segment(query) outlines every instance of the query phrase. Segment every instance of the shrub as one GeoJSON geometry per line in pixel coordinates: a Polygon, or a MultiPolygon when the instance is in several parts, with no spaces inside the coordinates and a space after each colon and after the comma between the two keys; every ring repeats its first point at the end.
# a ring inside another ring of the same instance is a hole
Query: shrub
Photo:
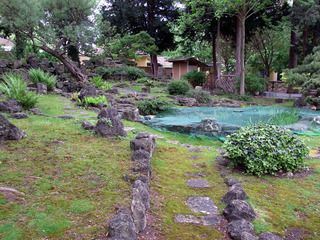
{"type": "Polygon", "coordinates": [[[288,130],[274,125],[264,125],[254,125],[240,129],[239,131],[230,135],[224,145],[227,151],[227,157],[229,157],[234,165],[242,166],[245,167],[247,172],[252,174],[256,174],[260,176],[265,173],[269,173],[273,174],[277,171],[282,170],[289,172],[298,170],[304,166],[304,159],[308,154],[308,149],[304,143],[303,143],[288,130]]]}
{"type": "Polygon", "coordinates": [[[48,90],[52,90],[54,87],[57,81],[57,80],[56,76],[52,75],[48,74],[50,73],[45,73],[43,70],[39,69],[30,69],[28,73],[29,73],[30,77],[32,82],[36,84],[39,83],[44,83],[48,86],[47,87],[48,90]]]}
{"type": "Polygon", "coordinates": [[[166,111],[171,109],[173,105],[172,103],[162,99],[154,99],[150,100],[147,100],[143,101],[138,104],[138,108],[141,113],[145,115],[155,115],[161,112],[166,111]]]}
{"type": "Polygon", "coordinates": [[[102,95],[101,96],[95,97],[85,97],[83,102],[82,103],[79,99],[78,102],[85,105],[85,107],[88,107],[90,105],[96,106],[100,103],[104,103],[107,104],[107,101],[106,96],[102,95]]]}
{"type": "Polygon", "coordinates": [[[126,75],[126,78],[129,80],[137,80],[137,79],[145,77],[146,73],[142,70],[135,67],[125,67],[111,68],[99,67],[95,69],[95,72],[100,75],[106,77],[111,78],[118,75],[126,75]]]}
{"type": "MultiPolygon", "coordinates": [[[[253,95],[254,95],[258,92],[263,92],[265,89],[266,80],[265,79],[260,77],[258,73],[254,73],[256,74],[247,74],[245,78],[245,90],[246,94],[253,95]]],[[[236,86],[239,92],[240,88],[240,78],[237,78],[237,81],[236,86]]]]}
{"type": "Polygon", "coordinates": [[[110,83],[108,83],[104,82],[101,76],[96,76],[94,77],[93,78],[93,83],[94,83],[96,88],[102,88],[106,90],[106,91],[112,87],[110,83]]]}
{"type": "Polygon", "coordinates": [[[29,109],[34,107],[38,102],[40,98],[40,96],[35,94],[36,93],[27,91],[27,83],[22,79],[21,75],[14,73],[7,73],[2,75],[4,82],[0,84],[0,90],[3,91],[8,99],[16,99],[25,109],[29,109]]]}
{"type": "Polygon", "coordinates": [[[198,103],[207,103],[211,100],[211,96],[210,93],[201,89],[193,89],[195,90],[190,90],[186,95],[187,97],[191,97],[196,99],[198,103]]]}
{"type": "Polygon", "coordinates": [[[145,77],[146,74],[145,71],[135,67],[123,67],[119,69],[121,70],[120,71],[127,74],[128,80],[136,80],[140,78],[145,77]]]}
{"type": "Polygon", "coordinates": [[[182,79],[184,79],[188,81],[193,87],[197,86],[201,86],[205,83],[206,79],[206,77],[205,73],[200,71],[195,70],[191,72],[189,72],[187,73],[182,76],[182,79]]]}
{"type": "Polygon", "coordinates": [[[181,80],[177,80],[173,81],[170,81],[167,86],[167,91],[168,89],[169,94],[174,95],[184,95],[190,90],[190,86],[187,81],[181,80]]]}

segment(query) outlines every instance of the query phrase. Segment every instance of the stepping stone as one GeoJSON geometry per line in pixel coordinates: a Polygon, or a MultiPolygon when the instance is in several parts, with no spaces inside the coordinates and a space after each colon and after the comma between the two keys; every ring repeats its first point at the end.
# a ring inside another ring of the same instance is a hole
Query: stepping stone
{"type": "Polygon", "coordinates": [[[209,150],[213,148],[214,147],[206,146],[197,146],[201,149],[208,149],[209,150]]]}
{"type": "Polygon", "coordinates": [[[197,188],[210,188],[211,186],[208,181],[201,179],[191,179],[187,181],[186,185],[190,187],[197,188]]]}
{"type": "Polygon", "coordinates": [[[80,110],[67,109],[64,111],[69,112],[78,112],[80,110]]]}
{"type": "Polygon", "coordinates": [[[181,146],[185,148],[193,148],[193,145],[187,144],[182,144],[181,146]]]}
{"type": "Polygon", "coordinates": [[[192,177],[205,177],[209,175],[205,174],[202,170],[201,172],[193,173],[186,173],[185,176],[192,177]]]}
{"type": "Polygon", "coordinates": [[[176,223],[187,223],[200,224],[201,222],[198,218],[192,215],[185,215],[179,214],[174,217],[175,224],[176,223]]]}
{"type": "Polygon", "coordinates": [[[201,149],[190,149],[189,152],[203,152],[203,150],[201,149]]]}
{"type": "Polygon", "coordinates": [[[220,152],[221,155],[223,155],[227,152],[225,150],[221,149],[216,149],[216,151],[220,152]]]}
{"type": "Polygon", "coordinates": [[[93,116],[81,116],[81,118],[89,119],[92,118],[90,119],[95,118],[97,117],[93,116]]]}
{"type": "Polygon", "coordinates": [[[176,145],[180,142],[178,141],[173,141],[169,140],[165,142],[170,143],[176,145]]]}
{"type": "Polygon", "coordinates": [[[207,166],[207,164],[205,163],[197,163],[193,164],[194,167],[199,168],[206,168],[207,166]]]}
{"type": "Polygon", "coordinates": [[[135,130],[137,128],[131,127],[124,127],[124,131],[128,132],[129,131],[135,130]]]}
{"type": "Polygon", "coordinates": [[[222,218],[220,217],[222,216],[213,215],[209,215],[207,216],[201,216],[200,219],[202,221],[202,225],[207,226],[219,224],[222,218]]]}
{"type": "Polygon", "coordinates": [[[190,197],[186,202],[186,203],[192,212],[210,214],[219,214],[219,211],[217,207],[214,203],[212,199],[209,197],[190,197]]]}
{"type": "Polygon", "coordinates": [[[191,156],[187,158],[189,159],[196,160],[202,157],[202,155],[195,155],[197,156],[191,156]]]}
{"type": "Polygon", "coordinates": [[[154,135],[154,137],[160,139],[164,139],[164,136],[158,135],[154,135]]]}

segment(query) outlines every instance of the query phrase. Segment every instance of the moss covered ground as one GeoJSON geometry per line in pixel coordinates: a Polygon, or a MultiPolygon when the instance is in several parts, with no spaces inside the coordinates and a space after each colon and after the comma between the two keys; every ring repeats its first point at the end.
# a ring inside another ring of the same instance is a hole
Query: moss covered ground
{"type": "MultiPolygon", "coordinates": [[[[157,229],[161,234],[163,239],[223,239],[223,235],[214,227],[208,227],[186,224],[176,224],[173,219],[175,214],[192,214],[184,202],[191,196],[210,196],[221,211],[226,206],[220,201],[227,189],[220,175],[215,159],[223,145],[221,142],[165,132],[159,132],[142,124],[124,121],[125,126],[137,128],[128,133],[128,138],[117,138],[107,139],[95,136],[91,133],[84,130],[72,120],[32,115],[28,119],[10,120],[27,133],[27,138],[17,141],[2,142],[0,146],[0,186],[11,187],[26,194],[8,199],[0,192],[0,239],[97,239],[108,234],[107,226],[119,206],[130,206],[131,188],[122,178],[130,167],[130,158],[132,153],[128,145],[138,132],[147,131],[164,137],[156,139],[157,145],[151,161],[153,169],[151,188],[152,196],[150,213],[155,216],[157,229]],[[208,175],[205,179],[210,182],[212,188],[205,190],[194,190],[186,186],[187,177],[183,174],[202,170],[208,175]],[[181,144],[190,144],[204,151],[201,152],[191,152],[181,144]],[[195,169],[193,163],[205,163],[207,167],[202,169],[195,169]],[[178,141],[177,145],[166,141],[178,141]],[[208,145],[211,149],[199,147],[208,145]],[[198,155],[196,161],[191,158],[198,155]]],[[[319,207],[320,197],[320,159],[309,158],[306,165],[315,170],[313,174],[302,178],[284,179],[267,176],[259,178],[232,172],[231,176],[237,177],[250,197],[250,202],[259,216],[254,224],[258,233],[269,231],[285,236],[287,229],[297,229],[304,233],[304,239],[319,239],[320,233],[319,207]]],[[[46,114],[53,116],[65,115],[64,100],[55,95],[45,95],[37,107],[46,114]]],[[[299,136],[309,147],[315,149],[310,152],[315,156],[320,143],[320,136],[299,136]]],[[[93,112],[82,109],[80,110],[90,116],[97,116],[93,112]]]]}

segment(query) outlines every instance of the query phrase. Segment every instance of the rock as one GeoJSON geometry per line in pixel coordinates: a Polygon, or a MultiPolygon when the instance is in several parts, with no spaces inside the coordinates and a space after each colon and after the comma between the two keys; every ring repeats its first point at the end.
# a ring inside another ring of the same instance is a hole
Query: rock
{"type": "Polygon", "coordinates": [[[229,204],[232,200],[236,200],[236,199],[240,200],[244,200],[249,198],[245,191],[243,189],[241,184],[235,184],[231,186],[225,196],[223,197],[222,202],[226,204],[229,204]]]}
{"type": "Polygon", "coordinates": [[[32,108],[28,110],[35,115],[42,115],[43,113],[37,108],[32,108]]]}
{"type": "Polygon", "coordinates": [[[27,135],[26,134],[26,133],[18,128],[8,120],[0,113],[0,143],[1,141],[14,140],[19,140],[27,135]]]}
{"type": "Polygon", "coordinates": [[[135,163],[133,168],[132,169],[133,171],[142,173],[143,174],[147,176],[150,176],[152,169],[152,167],[150,163],[150,159],[144,158],[142,159],[138,159],[135,163]]]}
{"type": "Polygon", "coordinates": [[[151,92],[150,87],[144,87],[146,88],[142,88],[141,91],[145,93],[150,93],[151,92]]]}
{"type": "Polygon", "coordinates": [[[0,59],[0,68],[7,68],[9,63],[10,62],[6,59],[0,59]]]}
{"type": "Polygon", "coordinates": [[[38,56],[34,53],[30,53],[30,51],[27,55],[26,60],[27,64],[29,64],[31,68],[38,68],[39,66],[39,61],[38,56]]]}
{"type": "Polygon", "coordinates": [[[149,115],[145,115],[147,116],[144,116],[144,119],[148,121],[149,121],[153,118],[149,115]]]}
{"type": "Polygon", "coordinates": [[[74,119],[74,117],[73,116],[63,115],[62,116],[58,116],[58,118],[67,119],[74,119]]]}
{"type": "Polygon", "coordinates": [[[219,224],[221,220],[221,217],[219,216],[213,215],[210,215],[206,216],[201,216],[200,219],[203,225],[205,226],[209,226],[217,224],[219,224]]]}
{"type": "Polygon", "coordinates": [[[122,118],[126,120],[135,122],[139,122],[141,121],[140,118],[139,111],[136,107],[135,109],[127,109],[123,112],[122,113],[122,118]]]}
{"type": "Polygon", "coordinates": [[[228,185],[229,186],[233,186],[231,185],[238,184],[239,183],[237,179],[235,178],[225,178],[224,181],[224,183],[228,185]]]}
{"type": "Polygon", "coordinates": [[[296,99],[293,104],[293,107],[298,108],[302,108],[307,106],[307,101],[306,103],[305,97],[301,97],[297,99],[296,99]]]}
{"type": "Polygon", "coordinates": [[[140,149],[145,151],[149,153],[150,157],[152,156],[152,152],[154,151],[156,144],[154,135],[151,134],[146,132],[140,132],[136,137],[136,139],[130,141],[130,147],[135,151],[140,149]]]}
{"type": "Polygon", "coordinates": [[[316,116],[318,117],[314,117],[313,122],[319,125],[320,125],[320,116],[316,116]]]}
{"type": "Polygon", "coordinates": [[[1,101],[0,104],[0,112],[12,113],[17,112],[21,112],[22,110],[22,106],[17,100],[13,99],[7,99],[9,100],[1,101]]]}
{"type": "Polygon", "coordinates": [[[131,159],[134,161],[138,161],[140,159],[150,159],[150,155],[149,152],[146,151],[142,149],[139,149],[135,151],[134,152],[131,159]]]}
{"type": "Polygon", "coordinates": [[[192,177],[205,177],[208,175],[203,172],[205,171],[199,171],[201,172],[193,173],[188,173],[184,174],[185,176],[192,177]]]}
{"type": "Polygon", "coordinates": [[[109,232],[111,237],[113,237],[121,239],[126,239],[137,240],[137,234],[135,226],[129,209],[127,208],[121,207],[118,211],[116,216],[110,221],[109,228],[109,232]]]}
{"type": "Polygon", "coordinates": [[[105,118],[110,118],[115,116],[119,116],[117,110],[113,107],[109,107],[111,108],[105,108],[101,109],[97,117],[98,119],[105,118]]]}
{"type": "Polygon", "coordinates": [[[186,223],[201,224],[201,221],[196,217],[192,215],[187,215],[177,214],[179,215],[175,215],[174,220],[175,223],[186,223]]]}
{"type": "Polygon", "coordinates": [[[133,185],[134,189],[137,189],[139,194],[141,198],[141,200],[147,210],[148,209],[150,208],[150,197],[148,189],[148,183],[144,183],[144,182],[140,180],[136,180],[133,185]]]}
{"type": "Polygon", "coordinates": [[[192,212],[210,214],[219,214],[219,211],[217,207],[214,203],[212,199],[208,197],[190,197],[186,202],[186,203],[192,212]]]}
{"type": "Polygon", "coordinates": [[[133,191],[133,199],[131,205],[131,207],[132,215],[136,230],[139,232],[142,232],[146,227],[146,209],[144,204],[143,204],[141,196],[138,190],[139,189],[134,188],[133,191]]]}
{"type": "Polygon", "coordinates": [[[187,181],[186,185],[190,187],[199,188],[210,188],[211,186],[208,181],[201,179],[191,179],[187,181]]]}
{"type": "Polygon", "coordinates": [[[25,113],[15,113],[9,116],[8,117],[8,118],[23,119],[28,118],[28,115],[25,113]]]}
{"type": "Polygon", "coordinates": [[[81,127],[82,125],[82,127],[84,130],[93,131],[95,127],[92,123],[85,121],[83,121],[81,127]]]}
{"type": "Polygon", "coordinates": [[[15,73],[16,73],[22,76],[22,79],[26,82],[28,82],[29,76],[29,74],[27,70],[23,69],[12,69],[12,72],[15,73]]]}
{"type": "Polygon", "coordinates": [[[109,108],[106,108],[102,109],[99,115],[100,115],[103,110],[104,118],[100,118],[96,126],[95,127],[95,133],[104,137],[114,137],[116,136],[127,137],[127,133],[124,130],[124,126],[121,120],[116,111],[113,107],[109,108]]]}
{"type": "Polygon", "coordinates": [[[119,92],[117,88],[110,88],[110,90],[109,88],[107,92],[111,94],[119,94],[119,92]]]}
{"type": "Polygon", "coordinates": [[[230,222],[232,221],[244,219],[251,222],[256,218],[256,215],[249,203],[242,200],[234,200],[230,202],[223,211],[223,213],[226,219],[230,222]]]}
{"type": "Polygon", "coordinates": [[[47,94],[47,85],[44,83],[38,83],[36,84],[37,88],[37,93],[40,94],[47,94]]]}
{"type": "Polygon", "coordinates": [[[275,98],[275,103],[284,103],[285,101],[285,99],[283,98],[275,98]]]}
{"type": "Polygon", "coordinates": [[[259,240],[282,240],[282,238],[276,235],[269,232],[264,232],[266,233],[262,233],[260,236],[259,240]]]}
{"type": "Polygon", "coordinates": [[[43,60],[42,58],[40,64],[42,68],[49,68],[50,64],[49,60],[47,58],[43,58],[43,60]]]}
{"type": "Polygon", "coordinates": [[[209,104],[211,108],[212,107],[218,107],[235,108],[240,108],[241,106],[241,104],[239,102],[227,99],[228,100],[213,101],[209,104]]]}
{"type": "Polygon", "coordinates": [[[254,227],[251,222],[245,221],[247,220],[241,219],[243,220],[238,220],[230,222],[228,225],[228,232],[232,238],[232,239],[237,240],[241,240],[241,235],[242,235],[246,232],[252,234],[256,233],[255,232],[254,227]]]}
{"type": "Polygon", "coordinates": [[[107,104],[99,102],[97,106],[98,109],[102,110],[103,108],[107,108],[108,107],[107,104]]]}
{"type": "Polygon", "coordinates": [[[197,101],[195,101],[197,100],[193,98],[189,98],[181,96],[176,96],[174,100],[177,103],[181,106],[184,106],[191,107],[195,105],[197,101]]]}
{"type": "Polygon", "coordinates": [[[12,66],[13,69],[17,69],[22,67],[23,63],[21,60],[14,60],[12,66]]]}
{"type": "Polygon", "coordinates": [[[213,118],[206,118],[201,120],[200,124],[193,129],[192,128],[192,133],[204,135],[210,137],[216,137],[220,136],[221,131],[221,127],[217,120],[213,118]]]}
{"type": "Polygon", "coordinates": [[[87,97],[96,97],[98,96],[97,91],[94,85],[87,85],[89,86],[84,86],[83,88],[78,96],[78,98],[82,101],[84,101],[84,98],[87,97]]]}
{"type": "Polygon", "coordinates": [[[247,232],[243,232],[241,235],[240,239],[243,240],[257,240],[257,237],[252,234],[247,232]]]}

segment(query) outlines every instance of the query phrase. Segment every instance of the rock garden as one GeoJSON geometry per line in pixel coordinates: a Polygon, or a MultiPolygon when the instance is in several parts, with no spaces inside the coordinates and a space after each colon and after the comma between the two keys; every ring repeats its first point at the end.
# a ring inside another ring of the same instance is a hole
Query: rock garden
{"type": "MultiPolygon", "coordinates": [[[[248,101],[234,100],[231,96],[192,88],[185,82],[146,79],[143,73],[121,61],[106,59],[104,63],[87,62],[88,83],[84,84],[73,81],[69,74],[59,64],[30,56],[25,64],[1,60],[0,133],[0,239],[211,239],[258,239],[262,240],[279,239],[318,239],[320,234],[319,207],[320,195],[320,138],[316,131],[303,134],[294,134],[287,129],[267,123],[232,129],[226,134],[221,134],[221,127],[215,118],[206,118],[188,130],[179,127],[162,129],[150,125],[156,114],[178,107],[183,109],[211,108],[216,107],[240,110],[252,105],[275,105],[274,99],[252,98],[248,101]],[[122,69],[110,75],[110,64],[122,69]]],[[[277,105],[281,107],[293,107],[293,101],[289,99],[277,105]]],[[[312,119],[316,125],[319,121],[316,115],[312,119]]]]}

